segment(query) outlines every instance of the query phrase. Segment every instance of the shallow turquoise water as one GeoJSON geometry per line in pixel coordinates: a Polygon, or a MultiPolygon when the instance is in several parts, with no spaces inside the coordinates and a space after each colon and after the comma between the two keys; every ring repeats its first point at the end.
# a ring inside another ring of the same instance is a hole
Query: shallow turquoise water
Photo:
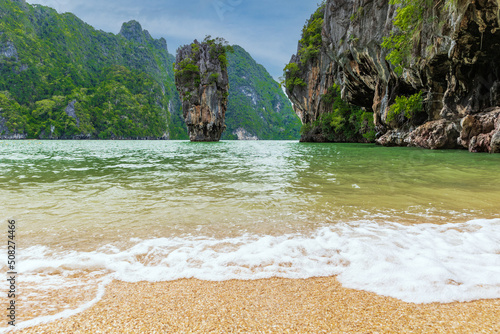
{"type": "Polygon", "coordinates": [[[188,234],[218,236],[238,235],[244,232],[279,234],[298,230],[315,228],[319,225],[364,218],[408,222],[425,222],[438,223],[461,222],[474,218],[492,218],[500,216],[500,189],[496,183],[500,178],[500,155],[473,154],[463,151],[433,151],[410,148],[387,148],[370,145],[344,144],[309,144],[280,141],[200,143],[161,141],[1,141],[0,146],[0,198],[2,218],[14,217],[23,224],[24,241],[29,244],[56,244],[60,247],[90,247],[130,237],[167,236],[188,234]]]}

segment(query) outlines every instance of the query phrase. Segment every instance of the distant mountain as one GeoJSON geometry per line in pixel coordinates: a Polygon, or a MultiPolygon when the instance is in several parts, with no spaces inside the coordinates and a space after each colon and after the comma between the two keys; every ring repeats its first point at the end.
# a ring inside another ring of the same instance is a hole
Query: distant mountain
{"type": "Polygon", "coordinates": [[[259,64],[242,48],[236,45],[233,53],[228,53],[228,69],[230,88],[226,121],[227,129],[223,135],[223,139],[257,138],[262,139],[299,139],[301,123],[293,110],[290,102],[281,89],[278,83],[274,80],[263,66],[259,64]]]}
{"type": "Polygon", "coordinates": [[[120,33],[116,35],[98,31],[71,14],[59,14],[53,9],[38,5],[30,5],[22,1],[0,0],[0,135],[8,137],[18,133],[17,137],[38,138],[151,138],[169,137],[170,110],[179,106],[177,93],[173,84],[173,56],[168,53],[166,40],[155,40],[134,21],[124,24],[120,33]]]}
{"type": "MultiPolygon", "coordinates": [[[[165,39],[155,39],[135,21],[124,23],[118,35],[96,30],[71,13],[59,14],[51,8],[39,5],[31,5],[22,0],[0,0],[0,138],[76,139],[81,138],[116,139],[160,138],[169,139],[187,139],[186,127],[182,118],[181,104],[174,82],[173,64],[175,59],[168,51],[165,39]]],[[[297,139],[299,126],[289,102],[276,84],[262,66],[256,64],[243,49],[236,47],[236,52],[230,56],[230,86],[229,108],[226,119],[227,127],[225,138],[232,139],[256,136],[260,139],[297,139]]]]}

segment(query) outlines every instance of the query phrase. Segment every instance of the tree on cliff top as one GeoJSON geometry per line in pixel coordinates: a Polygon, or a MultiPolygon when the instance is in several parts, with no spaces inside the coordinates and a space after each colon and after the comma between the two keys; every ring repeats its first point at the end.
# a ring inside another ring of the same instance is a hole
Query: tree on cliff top
{"type": "Polygon", "coordinates": [[[299,42],[301,47],[298,52],[299,57],[300,56],[302,63],[306,63],[309,59],[313,59],[317,57],[319,53],[322,43],[322,38],[321,34],[324,21],[324,17],[326,2],[323,2],[316,11],[305,24],[302,31],[302,37],[299,42]]]}
{"type": "Polygon", "coordinates": [[[281,85],[285,87],[288,91],[292,91],[294,87],[299,86],[303,87],[307,85],[300,76],[302,69],[302,65],[306,64],[308,61],[316,59],[319,55],[322,43],[322,38],[321,34],[324,21],[324,15],[326,6],[326,2],[324,0],[319,6],[315,13],[307,20],[303,28],[301,38],[299,42],[299,48],[297,54],[300,60],[296,63],[292,62],[285,67],[283,71],[283,76],[281,79],[281,85]]]}
{"type": "Polygon", "coordinates": [[[217,37],[213,39],[210,35],[207,35],[202,43],[210,45],[211,49],[210,54],[213,58],[217,57],[221,63],[227,68],[227,63],[228,65],[227,59],[226,52],[234,53],[234,49],[225,39],[221,37],[217,37]]]}
{"type": "MultiPolygon", "coordinates": [[[[209,53],[211,60],[220,62],[221,71],[226,72],[228,63],[227,59],[226,52],[234,52],[234,50],[224,38],[219,37],[213,38],[209,35],[207,35],[201,44],[196,39],[190,46],[190,55],[173,64],[174,68],[176,82],[181,86],[193,88],[199,86],[202,82],[200,71],[200,69],[197,64],[197,61],[200,57],[200,49],[201,45],[207,45],[210,49],[209,53]]],[[[217,78],[214,72],[208,79],[209,84],[214,82],[217,78]]],[[[186,94],[183,99],[189,99],[189,94],[186,94]]],[[[179,53],[180,48],[176,51],[179,53]]]]}

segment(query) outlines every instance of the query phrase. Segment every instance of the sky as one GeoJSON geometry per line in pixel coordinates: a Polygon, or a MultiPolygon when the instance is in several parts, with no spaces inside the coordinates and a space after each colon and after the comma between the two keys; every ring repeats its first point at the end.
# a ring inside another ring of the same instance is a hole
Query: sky
{"type": "Polygon", "coordinates": [[[27,0],[32,4],[41,4],[54,8],[60,13],[70,12],[97,29],[117,34],[120,30],[122,23],[135,19],[155,38],[165,37],[169,51],[174,56],[178,47],[190,43],[195,39],[203,40],[206,35],[225,38],[229,43],[239,45],[248,51],[257,62],[263,65],[276,80],[281,76],[283,69],[297,49],[297,43],[300,38],[302,28],[305,22],[317,8],[319,0],[175,0],[49,0],[27,0]]]}

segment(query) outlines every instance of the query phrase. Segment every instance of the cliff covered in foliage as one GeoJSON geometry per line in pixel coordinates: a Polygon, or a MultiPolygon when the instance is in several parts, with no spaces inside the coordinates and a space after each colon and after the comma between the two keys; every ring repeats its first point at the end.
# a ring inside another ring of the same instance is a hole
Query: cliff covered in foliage
{"type": "Polygon", "coordinates": [[[357,109],[372,115],[378,143],[385,145],[408,145],[429,148],[466,148],[471,151],[500,152],[500,19],[499,2],[495,0],[445,0],[437,2],[426,0],[329,0],[324,3],[305,25],[297,53],[285,69],[285,81],[287,93],[304,125],[302,141],[323,140],[332,133],[335,141],[359,141],[359,135],[369,140],[371,130],[366,125],[367,116],[357,109]],[[330,91],[337,91],[348,107],[338,108],[338,96],[332,101],[330,91]],[[349,136],[349,131],[357,136],[349,136]]]}
{"type": "Polygon", "coordinates": [[[59,14],[54,10],[47,7],[36,5],[31,6],[23,1],[0,0],[0,137],[5,138],[169,138],[169,109],[175,109],[179,103],[173,80],[173,56],[169,55],[165,39],[155,40],[134,21],[124,24],[120,33],[115,35],[95,30],[72,14],[59,14]]]}
{"type": "Polygon", "coordinates": [[[228,54],[229,95],[226,116],[227,129],[223,135],[222,139],[256,139],[269,140],[282,139],[295,140],[299,138],[300,122],[293,110],[290,102],[286,97],[279,85],[271,76],[263,66],[259,64],[241,46],[233,45],[234,52],[228,54]]]}

